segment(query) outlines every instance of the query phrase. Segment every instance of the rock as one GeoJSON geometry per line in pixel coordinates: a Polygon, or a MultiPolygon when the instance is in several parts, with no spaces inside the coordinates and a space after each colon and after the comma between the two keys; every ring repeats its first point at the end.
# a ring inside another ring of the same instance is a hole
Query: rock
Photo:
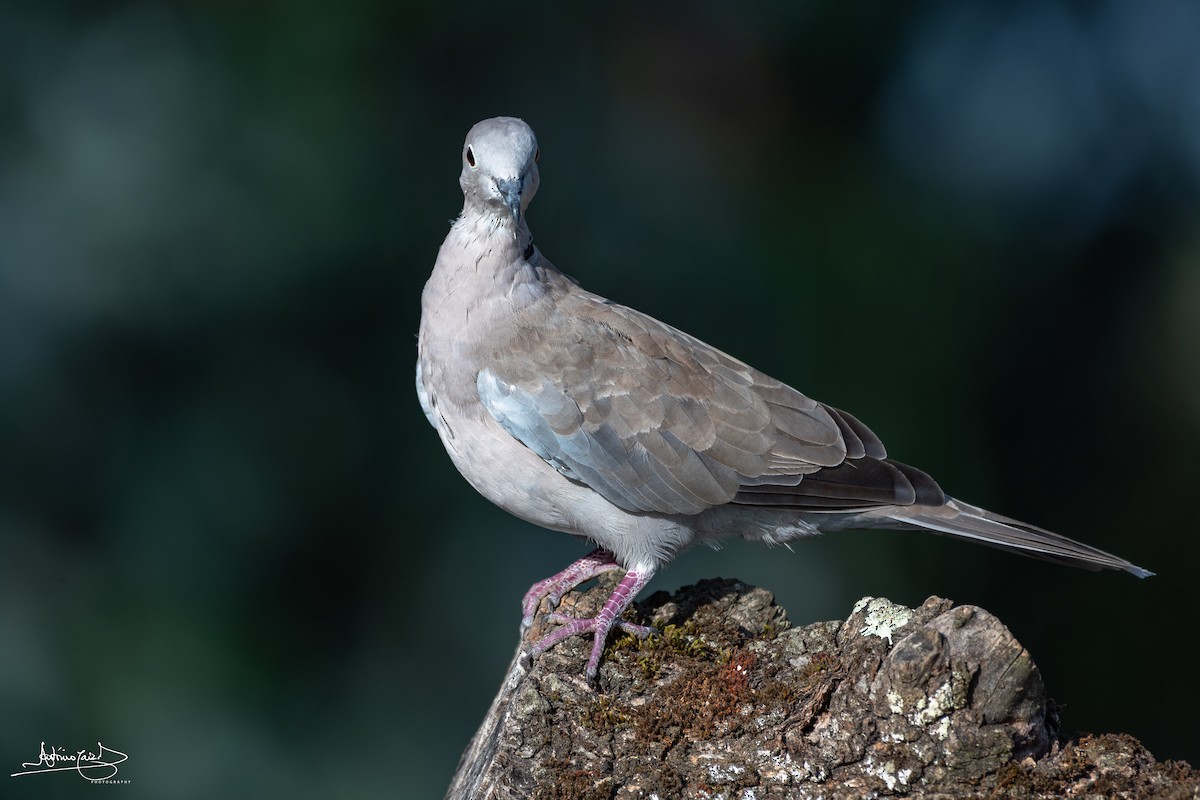
{"type": "MultiPolygon", "coordinates": [[[[655,625],[663,634],[646,640],[613,636],[594,688],[582,678],[590,642],[585,636],[559,645],[532,664],[519,650],[488,715],[462,759],[447,798],[657,798],[704,797],[736,799],[906,797],[1200,797],[1200,774],[1183,762],[1160,764],[1131,736],[1106,736],[1067,740],[1060,735],[1058,715],[1031,656],[996,617],[982,609],[932,597],[915,610],[878,598],[863,598],[846,620],[793,628],[769,592],[732,580],[707,580],[669,595],[659,592],[636,606],[638,621],[655,625]]],[[[563,599],[564,613],[594,614],[612,587],[606,583],[563,599]]]]}

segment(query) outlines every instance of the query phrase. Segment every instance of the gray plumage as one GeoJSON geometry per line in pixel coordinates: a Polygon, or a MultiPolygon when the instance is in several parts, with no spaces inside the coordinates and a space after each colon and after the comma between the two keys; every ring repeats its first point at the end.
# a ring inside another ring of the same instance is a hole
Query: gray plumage
{"type": "MultiPolygon", "coordinates": [[[[1142,577],[1151,574],[1117,556],[945,496],[938,484],[922,471],[890,459],[878,437],[852,415],[818,402],[670,325],[591,293],[558,271],[533,244],[524,213],[538,186],[538,145],[532,130],[519,119],[503,117],[482,121],[467,134],[462,162],[463,211],[446,237],[423,295],[417,371],[417,396],[457,468],[478,491],[501,508],[538,525],[592,540],[601,550],[532,589],[525,602],[526,625],[544,594],[554,601],[579,581],[617,565],[629,573],[599,620],[565,621],[566,635],[593,630],[597,636],[588,672],[594,675],[604,637],[636,593],[661,565],[695,542],[734,535],[776,544],[819,532],[855,528],[921,528],[1072,566],[1121,569],[1142,577]]],[[[551,635],[533,647],[536,654],[566,637],[551,635]]]]}

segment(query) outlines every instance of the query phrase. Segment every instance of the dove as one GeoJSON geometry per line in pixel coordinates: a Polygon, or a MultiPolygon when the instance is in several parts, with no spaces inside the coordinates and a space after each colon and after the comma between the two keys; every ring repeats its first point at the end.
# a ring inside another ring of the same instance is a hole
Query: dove
{"type": "Polygon", "coordinates": [[[442,244],[422,295],[415,384],[420,404],[457,470],[483,497],[522,520],[590,542],[595,551],[531,587],[522,602],[522,640],[546,600],[553,629],[527,648],[533,658],[572,636],[594,636],[584,674],[595,682],[607,637],[615,627],[643,637],[653,632],[621,616],[658,570],[692,545],[738,536],[775,546],[824,532],[871,528],[923,529],[1070,566],[1123,570],[1141,578],[1153,574],[1119,557],[1035,526],[951,498],[927,473],[889,457],[880,439],[852,414],[822,403],[670,325],[589,291],[553,266],[534,243],[525,215],[539,185],[539,144],[531,127],[516,117],[497,117],[477,123],[468,133],[461,152],[462,209],[442,244]],[[572,617],[554,611],[565,593],[591,578],[616,569],[624,572],[596,617],[572,617]]]}

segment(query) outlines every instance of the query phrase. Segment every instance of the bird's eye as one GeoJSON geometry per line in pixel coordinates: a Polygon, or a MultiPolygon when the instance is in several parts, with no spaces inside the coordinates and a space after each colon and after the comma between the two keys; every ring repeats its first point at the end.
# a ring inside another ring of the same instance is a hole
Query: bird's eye
{"type": "Polygon", "coordinates": [[[466,150],[465,156],[468,163],[470,167],[475,168],[476,166],[476,159],[472,149],[469,145],[466,150]]]}

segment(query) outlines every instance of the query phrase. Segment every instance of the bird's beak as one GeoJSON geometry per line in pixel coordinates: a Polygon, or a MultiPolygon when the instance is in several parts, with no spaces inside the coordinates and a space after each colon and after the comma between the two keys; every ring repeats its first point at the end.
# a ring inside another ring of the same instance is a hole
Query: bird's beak
{"type": "Polygon", "coordinates": [[[509,208],[515,220],[519,221],[521,217],[521,197],[524,182],[522,178],[496,180],[496,187],[503,201],[509,208]]]}

